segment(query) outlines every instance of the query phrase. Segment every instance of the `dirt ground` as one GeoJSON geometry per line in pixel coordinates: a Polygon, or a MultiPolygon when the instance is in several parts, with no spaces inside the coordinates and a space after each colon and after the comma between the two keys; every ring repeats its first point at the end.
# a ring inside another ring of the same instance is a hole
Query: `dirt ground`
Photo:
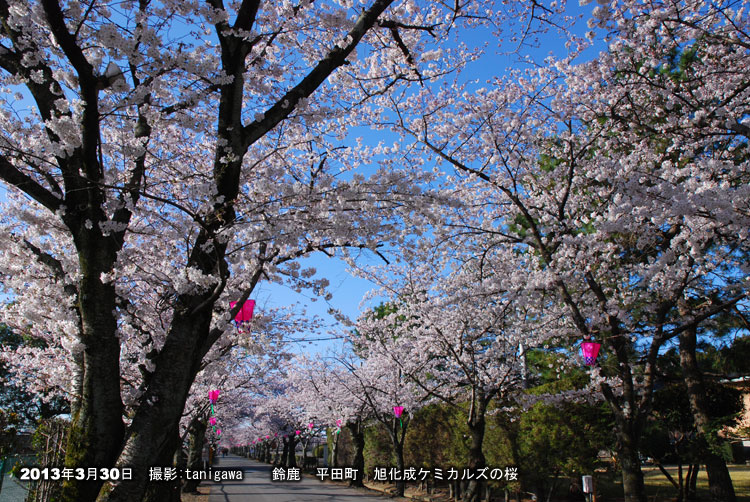
{"type": "MultiPolygon", "coordinates": [[[[433,494],[428,494],[424,491],[421,490],[416,486],[407,483],[405,494],[407,498],[414,500],[437,502],[442,502],[450,500],[449,494],[447,489],[443,490],[436,490],[433,494]]],[[[383,483],[370,481],[366,481],[365,486],[373,490],[390,494],[394,489],[394,483],[383,483]]],[[[405,499],[397,499],[401,501],[405,499]]]]}

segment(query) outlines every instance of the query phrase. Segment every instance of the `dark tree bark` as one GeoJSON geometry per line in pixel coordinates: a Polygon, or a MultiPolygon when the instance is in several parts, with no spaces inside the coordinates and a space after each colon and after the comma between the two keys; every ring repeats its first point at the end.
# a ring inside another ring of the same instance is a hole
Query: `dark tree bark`
{"type": "MultiPolygon", "coordinates": [[[[180,502],[181,498],[181,481],[178,474],[175,479],[170,481],[153,481],[148,484],[143,500],[146,502],[180,502]]],[[[176,428],[171,435],[168,443],[164,445],[162,453],[157,460],[153,462],[153,466],[158,467],[172,467],[176,469],[180,469],[180,462],[182,450],[182,440],[179,434],[179,429],[176,428]]]]}
{"type": "Polygon", "coordinates": [[[334,434],[331,443],[331,467],[338,467],[338,450],[339,434],[334,434]]]}
{"type": "Polygon", "coordinates": [[[310,439],[309,436],[301,441],[302,445],[302,469],[304,470],[306,469],[308,464],[307,459],[307,452],[310,439]]]}
{"type": "Polygon", "coordinates": [[[689,401],[695,424],[700,440],[703,445],[703,455],[709,482],[709,489],[711,500],[715,502],[736,502],[736,497],[731,478],[724,458],[718,454],[717,450],[721,440],[711,427],[706,398],[706,391],[703,381],[703,377],[698,365],[695,353],[696,345],[697,327],[693,326],[679,335],[679,345],[680,360],[689,401]]]}
{"type": "MultiPolygon", "coordinates": [[[[408,419],[402,417],[401,421],[397,419],[392,420],[392,425],[389,429],[389,434],[391,438],[398,471],[403,474],[405,466],[403,449],[405,436],[408,425],[408,419]]],[[[405,490],[405,481],[402,479],[395,481],[395,489],[394,496],[403,497],[405,490]]]]}
{"type": "Polygon", "coordinates": [[[688,478],[687,483],[687,500],[692,501],[697,499],[697,479],[700,468],[700,464],[693,464],[692,469],[688,478]]]}
{"type": "MultiPolygon", "coordinates": [[[[480,390],[477,396],[477,400],[469,414],[469,420],[468,425],[471,438],[471,442],[468,455],[468,467],[474,472],[486,466],[486,460],[483,451],[483,442],[485,431],[485,426],[486,402],[483,394],[480,390]]],[[[463,502],[480,502],[486,485],[486,480],[471,479],[468,483],[462,497],[463,502]]]]}
{"type": "Polygon", "coordinates": [[[288,438],[284,438],[282,443],[283,445],[281,458],[279,464],[283,466],[286,466],[288,461],[289,443],[289,442],[288,438]]]}
{"type": "Polygon", "coordinates": [[[646,498],[645,487],[638,448],[638,440],[640,436],[632,431],[632,424],[626,423],[620,426],[616,431],[617,443],[617,457],[622,470],[622,478],[625,497],[625,502],[646,502],[646,498]]]}
{"type": "Polygon", "coordinates": [[[360,487],[364,486],[363,480],[365,469],[364,451],[365,445],[365,438],[361,419],[355,422],[349,423],[346,426],[350,433],[354,449],[354,458],[352,467],[354,468],[357,473],[357,477],[349,482],[350,486],[356,486],[360,487]]]}
{"type": "Polygon", "coordinates": [[[297,466],[296,461],[296,437],[290,434],[289,439],[287,453],[286,464],[285,464],[287,468],[295,467],[297,466]]]}
{"type": "MultiPolygon", "coordinates": [[[[108,269],[105,258],[93,256],[81,283],[81,306],[84,344],[82,398],[73,412],[66,451],[65,466],[72,468],[84,466],[104,467],[113,465],[118,456],[124,433],[124,424],[122,420],[122,404],[119,386],[119,341],[115,335],[116,325],[111,312],[115,310],[114,289],[90,279],[88,275],[101,273],[102,269],[108,269]]],[[[63,486],[62,500],[94,500],[103,484],[99,481],[86,481],[82,482],[66,481],[63,486]]]]}
{"type": "MultiPolygon", "coordinates": [[[[196,417],[191,422],[188,433],[188,451],[187,468],[194,471],[198,471],[204,469],[203,460],[203,451],[207,426],[207,422],[196,417]]],[[[199,480],[190,479],[185,481],[183,488],[183,493],[195,493],[201,481],[199,480]]]]}
{"type": "MultiPolygon", "coordinates": [[[[486,461],[483,453],[481,444],[483,440],[484,430],[480,431],[472,427],[471,434],[471,444],[469,454],[469,462],[468,466],[473,472],[486,466],[486,461]]],[[[480,502],[486,483],[482,480],[470,479],[462,496],[463,502],[480,502]]]]}

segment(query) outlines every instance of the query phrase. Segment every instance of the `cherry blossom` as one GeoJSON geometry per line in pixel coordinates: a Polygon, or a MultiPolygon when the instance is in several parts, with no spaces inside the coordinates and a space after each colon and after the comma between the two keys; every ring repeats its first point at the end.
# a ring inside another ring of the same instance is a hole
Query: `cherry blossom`
{"type": "Polygon", "coordinates": [[[232,333],[230,300],[243,305],[261,280],[284,282],[325,295],[327,280],[299,267],[295,260],[317,251],[331,253],[343,246],[374,250],[399,225],[403,208],[414,195],[412,174],[386,170],[369,179],[352,171],[368,159],[342,144],[348,130],[363,118],[355,111],[370,98],[397,92],[412,84],[439,78],[463,64],[466,45],[448,47],[445,42],[487,10],[478,0],[457,7],[413,0],[378,0],[356,5],[350,2],[293,3],[196,1],[62,3],[54,1],[10,0],[0,3],[1,31],[0,177],[11,190],[3,208],[0,271],[15,301],[3,310],[4,320],[15,329],[45,340],[49,348],[44,355],[24,354],[22,360],[38,368],[49,356],[58,360],[45,383],[71,396],[73,421],[66,463],[72,466],[127,466],[134,469],[133,481],[110,484],[65,482],[65,500],[140,500],[146,487],[147,469],[168,435],[175,435],[189,390],[204,357],[225,334],[232,333]]]}
{"type": "Polygon", "coordinates": [[[597,6],[589,23],[595,34],[605,33],[606,50],[590,61],[578,62],[579,47],[564,59],[547,58],[545,64],[519,68],[482,86],[461,85],[429,87],[402,98],[377,116],[378,123],[412,139],[401,146],[408,163],[443,170],[443,196],[457,200],[425,243],[413,251],[413,256],[454,256],[455,264],[474,262],[526,290],[513,298],[518,312],[531,311],[522,329],[531,334],[541,330],[569,346],[592,336],[603,342],[602,353],[615,364],[597,371],[596,382],[614,413],[626,501],[646,500],[636,447],[650,411],[658,352],[680,334],[747,300],[747,264],[748,190],[747,129],[748,67],[747,15],[731,5],[676,0],[657,4],[622,1],[597,6]]]}

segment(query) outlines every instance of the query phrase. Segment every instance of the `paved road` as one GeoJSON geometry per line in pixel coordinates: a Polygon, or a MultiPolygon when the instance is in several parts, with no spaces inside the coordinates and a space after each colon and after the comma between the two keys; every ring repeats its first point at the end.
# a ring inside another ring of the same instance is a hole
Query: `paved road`
{"type": "Polygon", "coordinates": [[[27,482],[20,482],[16,477],[11,477],[9,473],[5,473],[0,492],[0,502],[17,502],[25,500],[27,493],[27,482]]]}
{"type": "Polygon", "coordinates": [[[316,478],[305,476],[298,482],[271,482],[271,466],[236,456],[220,457],[218,464],[214,466],[214,471],[242,469],[244,473],[244,481],[226,481],[209,484],[211,488],[209,502],[365,502],[381,502],[394,499],[371,495],[364,490],[355,489],[328,482],[322,482],[316,478]]]}

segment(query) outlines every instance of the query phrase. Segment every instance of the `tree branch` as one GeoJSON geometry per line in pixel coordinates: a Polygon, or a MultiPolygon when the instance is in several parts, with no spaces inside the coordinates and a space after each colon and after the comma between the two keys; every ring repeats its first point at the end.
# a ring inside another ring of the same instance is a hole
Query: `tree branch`
{"type": "Polygon", "coordinates": [[[32,178],[18,169],[9,162],[4,156],[0,156],[0,178],[21,190],[48,209],[53,212],[58,211],[62,206],[62,201],[51,192],[45,188],[32,178]]]}
{"type": "Polygon", "coordinates": [[[370,8],[361,14],[354,26],[345,37],[346,46],[333,48],[300,83],[290,90],[272,106],[265,113],[261,120],[253,122],[242,128],[246,149],[272,129],[292,112],[302,99],[309,97],[327,78],[333,71],[343,64],[365,34],[375,23],[378,17],[394,0],[376,0],[370,8]]]}

